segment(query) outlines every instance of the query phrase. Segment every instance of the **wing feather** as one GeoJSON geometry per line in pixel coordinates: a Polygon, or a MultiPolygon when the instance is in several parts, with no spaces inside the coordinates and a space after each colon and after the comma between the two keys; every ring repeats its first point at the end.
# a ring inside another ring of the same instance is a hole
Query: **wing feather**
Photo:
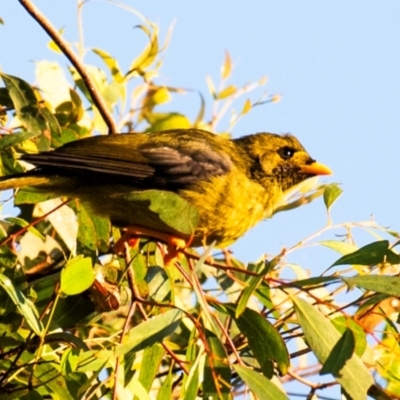
{"type": "Polygon", "coordinates": [[[153,135],[137,134],[92,137],[68,144],[53,151],[21,156],[24,161],[31,163],[41,170],[56,174],[67,174],[76,173],[90,177],[128,183],[135,187],[176,190],[191,184],[199,180],[208,180],[212,177],[228,173],[232,166],[232,161],[226,152],[220,147],[213,148],[208,139],[202,135],[196,135],[194,130],[190,135],[185,131],[168,141],[168,135],[161,135],[161,140],[156,140],[153,135]]]}

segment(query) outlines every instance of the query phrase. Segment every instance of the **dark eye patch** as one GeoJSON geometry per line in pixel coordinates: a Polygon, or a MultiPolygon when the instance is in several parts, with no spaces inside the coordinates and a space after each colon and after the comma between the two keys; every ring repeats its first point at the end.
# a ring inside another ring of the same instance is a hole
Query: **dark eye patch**
{"type": "Polygon", "coordinates": [[[296,150],[291,147],[287,146],[283,146],[285,147],[281,147],[278,151],[278,153],[282,159],[287,160],[291,158],[292,158],[296,151],[296,150]]]}

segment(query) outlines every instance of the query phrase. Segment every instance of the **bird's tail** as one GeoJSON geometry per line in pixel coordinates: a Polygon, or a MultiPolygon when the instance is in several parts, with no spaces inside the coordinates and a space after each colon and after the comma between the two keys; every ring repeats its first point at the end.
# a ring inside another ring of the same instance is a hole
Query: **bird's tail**
{"type": "Polygon", "coordinates": [[[12,175],[8,176],[0,177],[0,191],[11,189],[15,189],[29,186],[32,187],[32,186],[45,185],[50,183],[50,178],[42,175],[27,172],[29,173],[24,173],[12,175]]]}

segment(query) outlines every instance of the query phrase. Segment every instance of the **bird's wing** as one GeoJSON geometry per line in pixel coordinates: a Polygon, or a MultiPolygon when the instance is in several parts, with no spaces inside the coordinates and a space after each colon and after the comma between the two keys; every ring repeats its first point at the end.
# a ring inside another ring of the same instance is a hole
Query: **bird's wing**
{"type": "Polygon", "coordinates": [[[228,154],[220,149],[213,148],[206,139],[201,137],[178,141],[139,141],[139,145],[134,139],[132,135],[123,141],[114,139],[115,136],[128,136],[126,135],[116,135],[107,137],[85,139],[64,146],[54,151],[25,155],[20,158],[50,173],[74,172],[93,177],[126,182],[137,187],[168,189],[172,190],[182,188],[199,180],[207,180],[214,176],[223,175],[231,170],[232,162],[228,154]]]}

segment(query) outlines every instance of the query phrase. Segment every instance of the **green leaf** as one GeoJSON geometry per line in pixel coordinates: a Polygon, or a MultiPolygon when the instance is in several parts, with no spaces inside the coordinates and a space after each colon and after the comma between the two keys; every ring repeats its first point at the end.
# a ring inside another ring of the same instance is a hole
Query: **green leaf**
{"type": "Polygon", "coordinates": [[[384,262],[391,264],[400,264],[400,256],[393,252],[389,247],[389,241],[385,240],[381,240],[367,245],[352,253],[346,255],[342,257],[334,263],[333,263],[331,267],[339,265],[344,265],[348,264],[355,265],[365,265],[372,266],[384,262]]]}
{"type": "Polygon", "coordinates": [[[159,51],[158,40],[158,27],[154,24],[150,23],[150,21],[147,21],[152,29],[151,31],[147,26],[140,25],[135,28],[141,29],[149,38],[149,42],[145,48],[142,52],[132,63],[127,74],[126,73],[126,78],[129,78],[132,74],[138,70],[141,71],[151,65],[156,57],[159,51]]]}
{"type": "Polygon", "coordinates": [[[239,318],[235,319],[239,329],[243,335],[247,337],[249,346],[254,356],[260,364],[264,374],[268,378],[272,378],[274,362],[276,362],[278,369],[282,375],[286,374],[290,363],[289,355],[284,341],[279,333],[273,325],[256,311],[246,308],[239,318]]]}
{"type": "MultiPolygon", "coordinates": [[[[292,301],[294,302],[295,310],[304,333],[306,341],[313,351],[320,363],[324,364],[328,359],[332,351],[338,349],[334,346],[339,342],[341,336],[328,319],[314,307],[304,300],[297,297],[292,297],[292,301]]],[[[343,367],[334,375],[335,377],[352,400],[366,400],[368,388],[373,384],[373,380],[368,370],[358,356],[352,354],[343,367]]],[[[335,357],[340,357],[337,352],[335,357]]]]}
{"type": "Polygon", "coordinates": [[[263,280],[265,274],[266,274],[276,265],[279,260],[279,256],[268,262],[265,262],[265,267],[261,271],[258,276],[252,277],[248,280],[250,284],[243,290],[240,296],[236,310],[236,318],[240,316],[240,314],[244,311],[251,296],[259,286],[263,280]]]}
{"type": "Polygon", "coordinates": [[[316,277],[300,280],[282,284],[280,288],[288,287],[305,288],[303,287],[309,288],[317,286],[320,286],[321,284],[337,282],[340,280],[340,277],[332,276],[328,276],[324,277],[323,276],[319,277],[316,277]]]}
{"type": "Polygon", "coordinates": [[[67,385],[65,376],[61,375],[59,371],[52,366],[51,363],[40,363],[36,365],[33,374],[33,380],[32,382],[34,386],[40,386],[45,385],[49,392],[53,394],[52,398],[56,398],[66,400],[74,400],[74,398],[71,394],[67,385]]]}
{"type": "Polygon", "coordinates": [[[325,361],[320,371],[320,375],[328,374],[329,373],[335,376],[338,376],[348,360],[351,358],[355,350],[355,338],[353,333],[351,329],[346,329],[339,340],[332,349],[328,357],[325,361]]]}
{"type": "Polygon", "coordinates": [[[105,51],[101,49],[94,48],[92,51],[101,58],[108,68],[111,74],[115,80],[119,83],[125,82],[124,81],[124,77],[121,71],[117,60],[108,53],[105,51]]]}
{"type": "Polygon", "coordinates": [[[29,189],[31,188],[27,188],[23,189],[19,189],[14,198],[14,203],[15,205],[26,204],[34,204],[59,197],[58,195],[50,193],[43,193],[34,189],[35,188],[29,189]]]}
{"type": "Polygon", "coordinates": [[[61,272],[60,283],[60,291],[67,295],[75,295],[80,293],[86,290],[91,287],[95,279],[91,258],[83,258],[83,256],[78,256],[68,262],[61,272]]]}
{"type": "Polygon", "coordinates": [[[350,288],[355,286],[378,293],[382,293],[398,297],[400,296],[400,277],[396,276],[371,275],[367,276],[356,276],[348,278],[342,278],[350,288]]]}
{"type": "Polygon", "coordinates": [[[2,151],[5,149],[13,146],[23,142],[34,137],[38,136],[41,132],[21,132],[13,134],[7,135],[2,136],[0,140],[0,151],[2,151]]]}
{"type": "Polygon", "coordinates": [[[43,329],[42,323],[39,319],[37,310],[33,303],[25,297],[21,291],[14,287],[13,283],[11,281],[6,275],[0,274],[0,286],[4,289],[23,316],[31,329],[39,336],[41,336],[43,329]]]}
{"type": "Polygon", "coordinates": [[[343,191],[338,185],[337,183],[330,183],[325,189],[323,195],[325,205],[328,211],[336,200],[337,200],[342,193],[343,191]]]}
{"type": "Polygon", "coordinates": [[[156,343],[159,343],[175,331],[181,321],[184,314],[181,310],[173,309],[163,314],[159,315],[132,328],[121,346],[117,347],[115,352],[117,357],[123,355],[130,351],[139,351],[156,343]]]}
{"type": "Polygon", "coordinates": [[[18,117],[21,122],[27,131],[34,133],[39,133],[37,144],[39,150],[44,151],[49,150],[50,144],[51,130],[53,127],[52,123],[55,122],[48,116],[48,110],[44,111],[44,108],[40,108],[34,92],[30,85],[28,83],[17,77],[0,73],[12,100],[18,117]]]}
{"type": "Polygon", "coordinates": [[[249,388],[252,392],[258,399],[269,400],[288,400],[288,397],[275,385],[268,379],[262,375],[253,370],[249,368],[237,365],[234,365],[233,367],[243,381],[249,388]]]}
{"type": "Polygon", "coordinates": [[[355,339],[355,346],[354,351],[360,358],[364,353],[367,348],[367,343],[366,334],[361,326],[352,319],[344,317],[345,316],[341,316],[336,318],[331,321],[337,330],[343,335],[347,329],[351,329],[355,339]]]}
{"type": "Polygon", "coordinates": [[[346,255],[353,252],[357,251],[359,249],[353,244],[341,241],[333,240],[325,240],[327,241],[323,241],[319,242],[319,244],[327,247],[338,252],[339,253],[343,255],[346,255]]]}
{"type": "Polygon", "coordinates": [[[80,139],[80,135],[76,131],[69,127],[62,127],[61,130],[61,136],[59,137],[52,137],[52,146],[56,148],[62,146],[62,145],[72,141],[75,141],[80,139]]]}
{"type": "MultiPolygon", "coordinates": [[[[61,328],[65,330],[75,327],[79,324],[83,324],[93,318],[95,310],[93,302],[88,300],[87,294],[71,296],[64,297],[59,299],[51,321],[54,326],[61,328]]],[[[54,274],[44,279],[38,280],[34,285],[34,289],[37,294],[38,299],[36,303],[37,308],[41,311],[46,308],[54,293],[54,288],[59,280],[59,276],[54,274]]]]}
{"type": "Polygon", "coordinates": [[[230,390],[231,372],[227,355],[224,347],[219,338],[210,331],[206,330],[206,336],[208,345],[210,349],[210,354],[207,355],[204,367],[203,394],[203,399],[231,399],[230,390]]]}
{"type": "Polygon", "coordinates": [[[290,364],[289,355],[285,344],[280,334],[272,324],[256,311],[247,308],[237,317],[236,304],[214,304],[214,307],[220,311],[231,316],[235,321],[240,331],[248,340],[249,347],[262,369],[265,376],[271,379],[272,375],[275,361],[278,369],[282,375],[286,374],[288,368],[290,364]]]}
{"type": "Polygon", "coordinates": [[[8,88],[2,87],[0,89],[0,106],[5,107],[10,110],[14,109],[14,105],[10,96],[7,89],[8,88]]]}
{"type": "MultiPolygon", "coordinates": [[[[56,112],[55,116],[57,119],[59,124],[63,127],[69,126],[80,121],[84,114],[84,111],[82,101],[80,97],[74,89],[69,89],[70,100],[63,102],[56,107],[56,112]]],[[[69,142],[63,138],[64,132],[62,129],[62,135],[58,140],[64,143],[69,142]]],[[[53,135],[52,140],[57,140],[53,135]]],[[[76,136],[79,137],[79,135],[76,136]]]]}
{"type": "Polygon", "coordinates": [[[61,136],[61,129],[57,119],[50,111],[50,110],[45,107],[39,107],[39,112],[41,116],[45,121],[47,129],[45,134],[46,134],[46,138],[47,142],[46,145],[50,147],[50,141],[53,137],[58,138],[61,136]],[[51,138],[47,138],[48,135],[48,131],[50,131],[51,138]]]}
{"type": "Polygon", "coordinates": [[[393,400],[393,398],[384,392],[384,390],[377,385],[376,384],[372,386],[371,386],[369,390],[368,391],[368,395],[372,398],[376,400],[393,400]]]}
{"type": "Polygon", "coordinates": [[[155,190],[146,190],[148,191],[134,192],[128,194],[112,196],[127,201],[127,206],[132,208],[131,212],[135,212],[137,216],[138,225],[145,226],[152,226],[153,230],[164,232],[169,232],[173,234],[184,235],[189,237],[194,231],[198,223],[198,213],[197,209],[179,196],[170,192],[155,190]]]}
{"type": "Polygon", "coordinates": [[[39,238],[44,241],[45,239],[43,235],[34,227],[33,226],[29,226],[29,223],[21,218],[15,217],[9,217],[4,220],[14,224],[19,226],[23,228],[27,228],[27,231],[31,232],[31,233],[39,238]]]}
{"type": "Polygon", "coordinates": [[[59,342],[68,343],[71,347],[72,345],[74,349],[79,350],[89,351],[89,349],[85,342],[80,338],[71,333],[67,332],[55,332],[50,334],[46,335],[45,340],[45,342],[50,343],[59,342]]]}
{"type": "Polygon", "coordinates": [[[172,382],[173,384],[171,369],[170,371],[162,384],[161,388],[158,392],[156,400],[170,400],[172,397],[172,382]]]}
{"type": "Polygon", "coordinates": [[[150,127],[146,130],[149,132],[156,132],[165,130],[178,129],[187,129],[191,128],[191,123],[189,119],[184,115],[176,112],[166,113],[157,113],[153,112],[153,113],[146,114],[146,120],[150,123],[150,127]]]}
{"type": "Polygon", "coordinates": [[[182,388],[183,393],[181,393],[180,399],[191,400],[195,398],[198,392],[199,386],[199,377],[200,373],[199,369],[199,365],[203,365],[201,363],[206,354],[198,352],[197,341],[196,337],[197,333],[196,328],[193,328],[190,335],[186,352],[185,359],[189,371],[189,375],[184,374],[182,388]]]}
{"type": "Polygon", "coordinates": [[[93,214],[88,206],[80,201],[75,201],[78,220],[78,232],[77,236],[78,250],[78,254],[82,253],[88,256],[94,257],[98,250],[104,252],[108,250],[109,244],[108,245],[110,230],[110,223],[108,219],[97,215],[93,214]]]}
{"type": "MultiPolygon", "coordinates": [[[[160,367],[165,351],[163,347],[159,343],[145,349],[141,361],[141,366],[138,380],[147,391],[150,391],[152,385],[155,379],[157,373],[160,367]]],[[[125,386],[129,383],[125,382],[125,386]]],[[[134,399],[138,400],[138,396],[134,399]]]]}

